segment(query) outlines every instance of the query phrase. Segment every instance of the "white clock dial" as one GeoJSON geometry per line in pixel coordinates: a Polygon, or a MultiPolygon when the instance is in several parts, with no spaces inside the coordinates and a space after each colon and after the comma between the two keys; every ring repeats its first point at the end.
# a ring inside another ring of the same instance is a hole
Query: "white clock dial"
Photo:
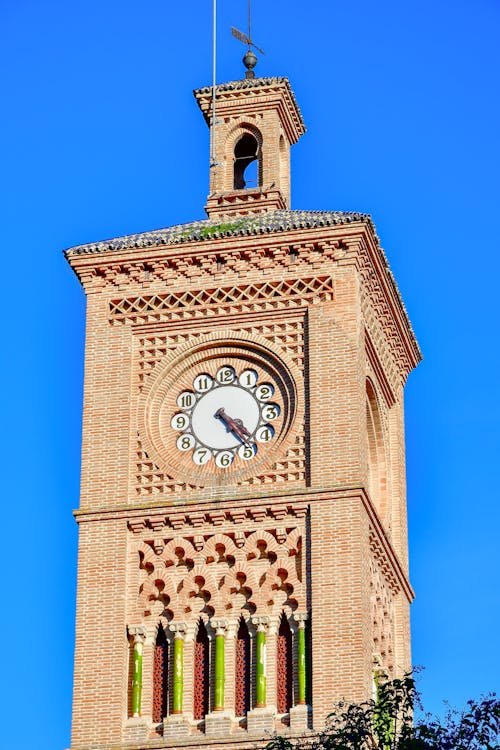
{"type": "Polygon", "coordinates": [[[259,444],[264,445],[272,441],[276,431],[270,424],[281,415],[280,405],[269,402],[275,391],[274,385],[266,380],[259,382],[259,374],[255,369],[242,367],[238,370],[229,363],[225,363],[216,370],[215,377],[204,371],[192,378],[193,390],[183,390],[175,399],[180,410],[171,417],[170,426],[179,434],[176,441],[177,449],[186,453],[191,452],[192,461],[200,467],[212,460],[218,469],[227,470],[236,463],[251,461],[259,452],[259,444]]]}
{"type": "Polygon", "coordinates": [[[200,442],[214,450],[233,449],[241,445],[242,441],[236,434],[229,429],[225,420],[215,416],[219,409],[223,409],[226,414],[230,415],[235,419],[240,419],[251,435],[259,425],[260,411],[258,403],[250,393],[237,386],[221,386],[200,398],[193,409],[191,419],[193,432],[200,442]]]}

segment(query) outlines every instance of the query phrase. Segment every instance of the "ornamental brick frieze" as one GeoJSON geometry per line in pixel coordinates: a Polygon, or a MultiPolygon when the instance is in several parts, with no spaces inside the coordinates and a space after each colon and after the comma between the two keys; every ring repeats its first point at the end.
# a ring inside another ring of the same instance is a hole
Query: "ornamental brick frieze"
{"type": "Polygon", "coordinates": [[[240,280],[246,275],[254,279],[257,273],[275,269],[281,272],[288,269],[296,276],[308,275],[317,268],[325,269],[325,264],[336,262],[345,257],[347,247],[342,240],[325,239],[319,241],[266,244],[244,248],[226,245],[219,248],[194,249],[181,255],[155,258],[151,257],[121,262],[104,259],[94,265],[79,269],[79,276],[89,292],[117,289],[138,284],[145,291],[160,286],[174,287],[198,283],[203,284],[216,282],[231,283],[231,275],[240,280]]]}
{"type": "Polygon", "coordinates": [[[202,526],[218,526],[230,528],[244,524],[248,526],[249,521],[254,521],[257,525],[265,520],[281,521],[276,530],[276,534],[282,535],[281,527],[286,527],[289,521],[297,523],[296,519],[304,518],[308,511],[308,505],[304,503],[294,503],[292,504],[254,505],[250,508],[240,507],[227,510],[213,509],[205,511],[197,509],[192,511],[186,509],[181,512],[176,511],[130,519],[128,525],[132,533],[142,536],[154,530],[155,538],[160,538],[167,530],[183,531],[187,529],[196,529],[202,526]]]}
{"type": "Polygon", "coordinates": [[[243,610],[249,617],[255,614],[271,616],[284,612],[289,615],[296,610],[304,610],[306,606],[304,578],[303,529],[296,526],[287,530],[286,534],[277,534],[276,529],[246,528],[237,536],[232,532],[193,536],[180,535],[165,538],[162,548],[153,540],[138,541],[137,548],[139,571],[139,609],[143,617],[162,617],[168,620],[197,620],[199,616],[238,618],[243,610]]]}
{"type": "Polygon", "coordinates": [[[381,544],[379,536],[374,529],[370,529],[370,552],[373,563],[379,573],[383,578],[388,589],[394,596],[400,593],[402,589],[392,563],[381,544]]]}
{"type": "Polygon", "coordinates": [[[405,382],[408,374],[421,358],[420,351],[414,337],[408,337],[406,328],[408,324],[407,314],[381,248],[375,254],[366,241],[351,239],[348,243],[350,256],[356,258],[362,286],[361,301],[363,317],[374,348],[383,365],[387,378],[393,389],[397,389],[398,385],[405,382]],[[383,260],[383,273],[378,262],[381,256],[383,260]]]}
{"type": "MultiPolygon", "coordinates": [[[[368,330],[365,329],[365,348],[368,368],[378,387],[377,389],[383,397],[386,404],[389,408],[393,406],[396,401],[395,391],[398,381],[392,382],[393,378],[389,379],[386,374],[387,370],[387,357],[382,365],[382,362],[368,330]]],[[[393,367],[393,373],[394,378],[397,374],[393,367]]],[[[385,354],[386,352],[386,347],[382,347],[385,354]]]]}

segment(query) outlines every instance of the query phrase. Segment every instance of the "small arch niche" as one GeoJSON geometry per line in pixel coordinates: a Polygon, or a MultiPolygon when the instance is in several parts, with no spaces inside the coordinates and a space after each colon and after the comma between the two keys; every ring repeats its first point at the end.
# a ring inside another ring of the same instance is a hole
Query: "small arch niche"
{"type": "Polygon", "coordinates": [[[260,159],[258,142],[254,135],[250,133],[246,133],[235,143],[234,154],[234,164],[233,189],[237,190],[244,189],[248,187],[255,187],[260,185],[260,159]]]}

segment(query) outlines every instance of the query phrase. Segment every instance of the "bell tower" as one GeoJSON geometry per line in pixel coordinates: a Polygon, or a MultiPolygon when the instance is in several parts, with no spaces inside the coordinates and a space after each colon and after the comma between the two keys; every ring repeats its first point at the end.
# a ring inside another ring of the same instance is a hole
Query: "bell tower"
{"type": "MultiPolygon", "coordinates": [[[[362,701],[372,696],[376,674],[401,675],[411,666],[409,608],[413,595],[408,576],[403,390],[408,375],[420,360],[420,350],[370,216],[358,213],[290,209],[290,148],[306,130],[288,78],[247,78],[216,86],[216,123],[206,220],[70,248],[65,254],[87,294],[87,318],[81,495],[78,511],[79,549],[72,750],[147,748],[263,748],[272,732],[294,737],[321,728],[337,700],[362,701]]],[[[206,121],[211,121],[213,88],[200,88],[194,94],[206,121]]]]}
{"type": "MultiPolygon", "coordinates": [[[[212,130],[212,145],[213,161],[210,172],[210,192],[205,209],[209,217],[255,214],[259,212],[290,208],[290,149],[306,130],[288,78],[247,78],[215,87],[216,107],[216,123],[212,130]]],[[[213,118],[213,87],[207,87],[194,91],[195,97],[209,126],[213,118]]]]}

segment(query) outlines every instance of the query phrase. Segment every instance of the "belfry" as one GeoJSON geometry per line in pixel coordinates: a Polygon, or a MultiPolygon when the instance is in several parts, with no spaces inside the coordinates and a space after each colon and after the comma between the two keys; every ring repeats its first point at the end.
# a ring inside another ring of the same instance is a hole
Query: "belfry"
{"type": "Polygon", "coordinates": [[[213,135],[207,220],[70,248],[65,254],[87,294],[87,317],[81,499],[75,518],[80,523],[72,750],[171,748],[262,748],[273,732],[294,737],[321,728],[337,700],[361,701],[371,697],[376,675],[401,676],[411,665],[409,609],[413,594],[408,577],[403,392],[408,373],[420,362],[419,348],[370,216],[361,213],[291,210],[290,150],[306,129],[288,78],[246,78],[194,91],[195,99],[210,126],[215,96],[218,124],[213,135]]]}

